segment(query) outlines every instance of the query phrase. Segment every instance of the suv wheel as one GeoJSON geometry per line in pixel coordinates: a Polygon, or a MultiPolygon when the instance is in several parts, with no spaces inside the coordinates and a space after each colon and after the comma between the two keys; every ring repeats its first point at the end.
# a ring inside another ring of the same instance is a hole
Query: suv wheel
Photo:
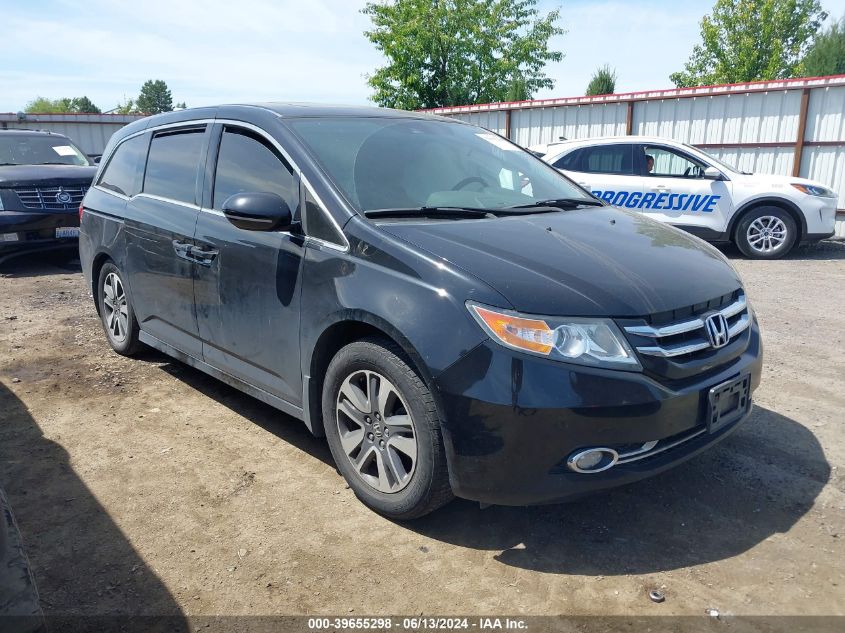
{"type": "Polygon", "coordinates": [[[412,519],[433,511],[452,499],[438,415],[432,394],[395,345],[378,339],[367,339],[350,344],[340,350],[328,366],[323,389],[322,406],[325,431],[332,454],[340,472],[361,501],[378,512],[392,519],[412,519]]]}
{"type": "Polygon", "coordinates": [[[112,262],[105,263],[100,272],[98,290],[98,295],[101,321],[109,343],[116,353],[129,356],[137,352],[140,347],[138,324],[133,311],[122,273],[112,262]]]}
{"type": "Polygon", "coordinates": [[[789,252],[797,238],[797,227],[795,221],[789,213],[777,207],[760,207],[744,215],[737,224],[734,237],[735,243],[744,255],[753,259],[777,259],[789,252]]]}

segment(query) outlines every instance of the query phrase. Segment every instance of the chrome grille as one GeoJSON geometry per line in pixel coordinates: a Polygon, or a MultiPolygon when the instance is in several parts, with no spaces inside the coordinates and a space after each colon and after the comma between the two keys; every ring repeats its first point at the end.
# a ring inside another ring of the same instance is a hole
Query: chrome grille
{"type": "Polygon", "coordinates": [[[721,315],[725,319],[727,326],[727,346],[751,325],[751,317],[745,295],[741,292],[733,302],[717,310],[709,311],[695,317],[659,326],[645,325],[625,325],[624,330],[630,335],[647,339],[649,343],[636,345],[635,348],[640,355],[673,359],[688,356],[700,351],[718,349],[711,342],[706,331],[705,320],[712,315],[721,315]]]}
{"type": "Polygon", "coordinates": [[[25,208],[53,210],[69,210],[78,208],[88,188],[87,186],[73,186],[69,187],[41,187],[19,188],[14,190],[25,208]]]}

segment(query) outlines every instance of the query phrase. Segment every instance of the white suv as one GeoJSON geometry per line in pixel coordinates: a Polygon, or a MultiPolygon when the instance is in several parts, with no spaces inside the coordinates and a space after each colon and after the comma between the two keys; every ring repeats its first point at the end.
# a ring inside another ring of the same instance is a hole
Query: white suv
{"type": "Polygon", "coordinates": [[[796,243],[821,240],[834,234],[837,194],[822,184],[805,179],[784,176],[742,173],[692,146],[668,139],[642,136],[625,136],[567,141],[547,145],[543,159],[601,199],[615,206],[640,211],[713,242],[734,242],[745,255],[752,258],[773,259],[784,256],[796,243]]]}

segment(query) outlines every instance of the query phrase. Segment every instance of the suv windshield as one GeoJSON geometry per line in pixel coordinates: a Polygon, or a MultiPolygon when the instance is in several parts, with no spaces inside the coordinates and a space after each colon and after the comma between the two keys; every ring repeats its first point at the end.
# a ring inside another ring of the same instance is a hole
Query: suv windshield
{"type": "Polygon", "coordinates": [[[34,165],[55,164],[85,166],[91,165],[85,155],[65,137],[44,134],[40,135],[14,134],[0,134],[0,165],[34,165]]]}
{"type": "Polygon", "coordinates": [[[334,182],[359,210],[464,207],[491,209],[534,204],[553,199],[583,199],[587,205],[596,201],[555,170],[512,143],[484,129],[464,124],[430,120],[383,118],[337,118],[287,119],[287,123],[310,149],[334,182]]]}
{"type": "Polygon", "coordinates": [[[683,144],[687,147],[695,151],[704,155],[711,161],[720,167],[730,172],[739,173],[743,173],[738,168],[723,161],[717,158],[712,154],[694,146],[687,144],[683,144]]]}

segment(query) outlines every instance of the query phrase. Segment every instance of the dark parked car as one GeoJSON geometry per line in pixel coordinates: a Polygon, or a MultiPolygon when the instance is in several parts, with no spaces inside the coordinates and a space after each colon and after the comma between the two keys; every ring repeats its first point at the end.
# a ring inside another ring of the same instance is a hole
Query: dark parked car
{"type": "Polygon", "coordinates": [[[493,133],[456,121],[388,109],[277,105],[224,105],[159,115],[130,124],[110,140],[94,185],[85,197],[80,239],[81,262],[111,347],[130,355],[144,343],[186,362],[302,420],[314,434],[326,436],[338,468],[363,503],[394,519],[421,516],[457,496],[494,504],[547,503],[636,480],[671,467],[721,440],[746,418],[761,369],[760,333],[737,273],[717,250],[688,234],[633,213],[610,208],[540,160],[493,133]]]}
{"type": "Polygon", "coordinates": [[[15,251],[29,251],[76,245],[78,234],[78,211],[80,204],[97,170],[82,151],[65,136],[50,132],[22,130],[0,130],[0,257],[15,251]]]}

